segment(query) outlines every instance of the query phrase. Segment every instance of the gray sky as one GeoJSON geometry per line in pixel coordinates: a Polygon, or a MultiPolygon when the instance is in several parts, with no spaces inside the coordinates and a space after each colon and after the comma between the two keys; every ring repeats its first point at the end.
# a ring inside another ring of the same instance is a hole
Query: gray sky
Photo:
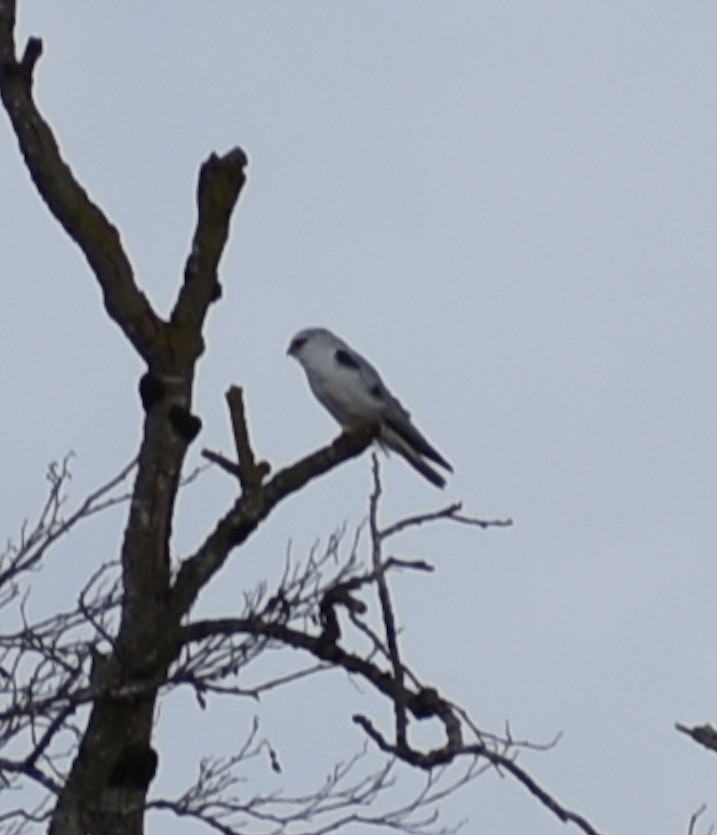
{"type": "MultiPolygon", "coordinates": [[[[420,675],[466,707],[481,727],[541,742],[564,732],[557,749],[521,759],[554,795],[612,835],[685,832],[690,814],[704,801],[717,822],[714,759],[674,731],[673,723],[715,721],[715,649],[717,409],[713,351],[717,327],[717,155],[717,6],[711,3],[621,2],[264,2],[46,3],[23,0],[20,29],[46,41],[35,90],[73,168],[120,228],[141,285],[164,313],[175,295],[192,229],[197,168],[209,152],[241,145],[250,154],[250,175],[222,268],[224,299],[212,312],[197,391],[204,428],[199,447],[230,448],[223,396],[229,382],[244,384],[257,450],[279,467],[332,438],[336,429],[310,395],[300,369],[284,356],[289,337],[302,325],[328,325],[371,359],[457,471],[445,495],[438,495],[397,458],[384,465],[386,519],[460,499],[476,515],[514,517],[514,529],[484,533],[442,526],[404,539],[405,553],[431,557],[439,570],[433,578],[401,577],[396,585],[407,657],[420,675]]],[[[138,360],[105,315],[88,269],[31,188],[7,125],[0,133],[3,293],[2,324],[5,445],[0,452],[2,533],[9,536],[42,499],[45,463],[73,449],[76,497],[128,460],[139,439],[138,360]]],[[[368,712],[374,701],[349,687],[321,683],[253,705],[225,704],[198,716],[188,697],[166,707],[159,729],[171,753],[198,743],[172,734],[177,718],[190,712],[201,744],[227,746],[227,725],[241,738],[244,717],[259,714],[286,767],[286,782],[307,780],[306,762],[356,750],[362,739],[348,719],[356,701],[368,712]],[[309,720],[300,729],[285,707],[290,702],[333,727],[342,748],[317,752],[309,720]]],[[[279,569],[289,538],[297,555],[345,521],[353,528],[365,514],[370,468],[365,457],[332,474],[283,506],[201,603],[201,611],[231,612],[247,583],[279,569]]],[[[448,820],[470,816],[469,832],[550,834],[566,830],[511,781],[487,776],[445,805],[448,820]]],[[[228,502],[231,484],[212,472],[182,498],[175,551],[186,554],[228,502]]],[[[66,549],[62,570],[69,575],[115,554],[120,517],[97,525],[66,549]]],[[[157,789],[173,789],[191,772],[179,755],[161,771],[157,789]]]]}

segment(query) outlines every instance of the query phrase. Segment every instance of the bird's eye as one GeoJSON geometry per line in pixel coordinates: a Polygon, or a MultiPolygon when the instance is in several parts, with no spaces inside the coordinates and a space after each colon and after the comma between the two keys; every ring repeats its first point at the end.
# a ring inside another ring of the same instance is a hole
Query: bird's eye
{"type": "Polygon", "coordinates": [[[307,341],[307,337],[300,337],[293,340],[290,347],[290,352],[294,353],[298,351],[305,345],[307,341]]]}

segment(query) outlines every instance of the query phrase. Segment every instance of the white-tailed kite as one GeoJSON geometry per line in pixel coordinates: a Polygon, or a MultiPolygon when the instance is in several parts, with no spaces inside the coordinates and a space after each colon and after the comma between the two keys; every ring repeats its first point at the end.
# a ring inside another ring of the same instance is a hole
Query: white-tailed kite
{"type": "Polygon", "coordinates": [[[429,443],[413,424],[409,413],[387,388],[375,368],[364,358],[326,328],[309,328],[301,331],[292,339],[287,353],[298,360],[304,369],[311,389],[319,401],[345,430],[350,430],[369,425],[376,425],[380,428],[378,441],[381,445],[399,453],[420,473],[437,487],[445,487],[445,478],[425,462],[424,457],[452,472],[453,468],[429,443]]]}

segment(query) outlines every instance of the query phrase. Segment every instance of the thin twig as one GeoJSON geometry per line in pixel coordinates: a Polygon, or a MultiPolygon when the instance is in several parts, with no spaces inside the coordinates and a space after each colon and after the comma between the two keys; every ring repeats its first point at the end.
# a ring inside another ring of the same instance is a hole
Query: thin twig
{"type": "Polygon", "coordinates": [[[381,546],[378,518],[378,505],[382,490],[381,485],[378,459],[374,452],[372,459],[373,490],[369,502],[369,527],[371,535],[371,555],[386,636],[386,641],[393,670],[395,689],[393,701],[396,720],[396,739],[399,750],[407,747],[407,727],[408,723],[405,697],[403,667],[400,657],[394,615],[384,569],[382,565],[381,546]]]}
{"type": "Polygon", "coordinates": [[[504,519],[486,520],[462,515],[458,512],[462,509],[462,503],[454,503],[440,510],[420,514],[402,519],[380,532],[380,536],[385,539],[409,528],[440,520],[446,520],[472,526],[476,526],[485,529],[493,527],[510,527],[514,522],[510,519],[504,519]]]}

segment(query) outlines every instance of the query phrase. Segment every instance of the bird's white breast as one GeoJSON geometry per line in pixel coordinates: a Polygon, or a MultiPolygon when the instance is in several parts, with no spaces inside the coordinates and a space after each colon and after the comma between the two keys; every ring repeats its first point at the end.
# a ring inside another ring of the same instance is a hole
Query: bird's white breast
{"type": "Polygon", "coordinates": [[[342,426],[349,428],[375,422],[379,419],[382,405],[370,392],[359,372],[354,368],[343,366],[336,361],[334,350],[313,350],[307,352],[302,359],[309,383],[316,397],[342,426]]]}

